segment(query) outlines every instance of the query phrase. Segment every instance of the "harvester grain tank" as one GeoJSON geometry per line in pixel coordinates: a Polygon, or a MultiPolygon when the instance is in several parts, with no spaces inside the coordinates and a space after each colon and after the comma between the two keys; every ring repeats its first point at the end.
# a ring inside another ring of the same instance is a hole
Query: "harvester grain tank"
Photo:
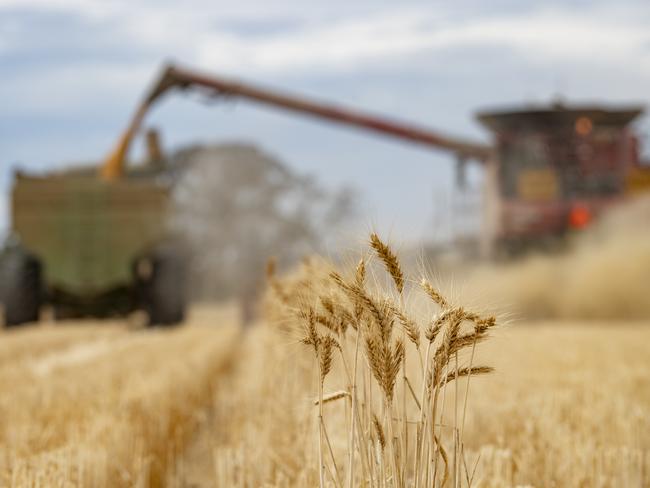
{"type": "Polygon", "coordinates": [[[37,320],[42,304],[50,304],[57,319],[91,316],[98,317],[123,316],[137,309],[146,309],[150,324],[161,325],[179,323],[185,315],[185,258],[180,245],[166,226],[170,189],[160,170],[152,165],[128,171],[120,178],[109,182],[97,177],[96,168],[85,168],[40,175],[15,174],[11,199],[11,219],[12,235],[2,254],[0,272],[2,279],[2,299],[6,325],[16,325],[37,320]]]}

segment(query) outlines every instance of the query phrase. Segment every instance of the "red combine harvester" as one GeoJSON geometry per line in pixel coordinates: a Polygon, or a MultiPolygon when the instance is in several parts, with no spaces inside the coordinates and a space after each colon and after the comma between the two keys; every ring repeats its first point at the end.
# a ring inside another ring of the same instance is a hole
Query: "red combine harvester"
{"type": "Polygon", "coordinates": [[[642,113],[641,107],[606,108],[598,106],[567,107],[558,104],[545,108],[478,113],[477,119],[495,134],[495,154],[487,173],[486,185],[489,202],[490,240],[496,250],[516,252],[536,246],[550,245],[559,241],[569,232],[587,227],[605,208],[635,193],[650,190],[650,167],[640,162],[638,139],[629,124],[642,113]]]}
{"type": "Polygon", "coordinates": [[[631,122],[643,112],[641,108],[568,107],[558,104],[544,108],[478,113],[478,121],[494,133],[494,145],[488,145],[450,136],[421,126],[405,123],[288,93],[168,65],[147,94],[115,148],[101,167],[102,179],[109,181],[119,178],[124,172],[129,145],[137,133],[151,105],[167,92],[174,90],[198,89],[205,93],[221,97],[246,99],[261,104],[366,130],[405,141],[451,152],[457,159],[458,182],[463,183],[466,161],[478,160],[485,168],[484,210],[481,247],[484,254],[492,255],[497,252],[514,253],[532,247],[558,242],[572,230],[586,227],[604,208],[637,192],[650,190],[650,166],[640,164],[638,140],[630,126],[631,122]]]}

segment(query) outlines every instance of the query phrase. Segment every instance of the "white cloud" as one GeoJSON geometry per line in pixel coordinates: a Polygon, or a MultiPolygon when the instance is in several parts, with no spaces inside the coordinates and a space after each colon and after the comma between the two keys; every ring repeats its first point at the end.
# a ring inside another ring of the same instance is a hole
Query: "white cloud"
{"type": "MultiPolygon", "coordinates": [[[[27,71],[7,70],[0,81],[0,89],[8,102],[4,113],[55,115],[76,113],[79,119],[98,109],[119,107],[128,112],[155,74],[159,62],[169,58],[213,72],[233,74],[261,80],[299,74],[335,76],[343,71],[363,72],[369,67],[378,66],[385,70],[405,59],[410,59],[407,69],[416,70],[439,54],[463,52],[456,65],[444,66],[445,75],[454,70],[464,77],[480,76],[490,62],[497,65],[493,72],[498,72],[502,57],[496,54],[483,59],[475,54],[489,48],[494,53],[516,53],[519,59],[539,72],[549,71],[549,78],[566,77],[573,87],[584,85],[587,92],[608,94],[620,99],[637,95],[650,80],[650,33],[641,14],[635,16],[617,7],[597,7],[588,12],[559,7],[489,16],[453,17],[453,7],[443,5],[436,9],[413,6],[406,8],[385,6],[370,14],[305,19],[303,10],[291,7],[290,1],[265,20],[260,2],[255,15],[241,17],[246,21],[281,22],[288,15],[303,18],[288,28],[272,29],[267,35],[253,35],[245,29],[217,27],[255,7],[255,1],[236,7],[200,2],[197,8],[182,8],[173,3],[138,3],[73,0],[0,0],[0,10],[21,4],[22,8],[55,9],[86,16],[97,35],[87,40],[92,52],[93,42],[116,47],[116,55],[107,58],[97,57],[42,64],[27,71]],[[145,53],[133,59],[127,54],[145,53]],[[466,64],[476,63],[469,73],[466,64]]],[[[0,24],[0,46],[10,50],[12,42],[17,44],[28,30],[9,23],[12,35],[2,36],[8,21],[4,19],[0,24]]],[[[30,42],[46,46],[52,35],[65,36],[65,31],[37,33],[30,42]]],[[[377,104],[378,95],[364,96],[364,104],[371,107],[377,104]]]]}
{"type": "Polygon", "coordinates": [[[133,103],[132,97],[135,89],[141,92],[154,75],[153,70],[154,66],[130,66],[126,68],[120,63],[95,62],[82,64],[78,66],[64,65],[49,69],[47,73],[40,73],[36,76],[19,73],[8,73],[0,83],[0,87],[7,102],[5,109],[10,112],[12,108],[23,115],[48,115],[59,114],[63,116],[73,113],[83,113],[87,116],[93,116],[92,112],[103,98],[108,106],[120,105],[122,96],[129,98],[129,104],[133,103]]]}
{"type": "Polygon", "coordinates": [[[99,0],[0,0],[0,10],[19,9],[23,11],[52,11],[65,12],[83,15],[84,17],[97,19],[106,17],[124,10],[123,5],[121,6],[116,2],[106,2],[99,0]]]}
{"type": "MultiPolygon", "coordinates": [[[[306,17],[305,9],[292,2],[286,2],[271,11],[264,2],[250,1],[232,6],[230,2],[194,2],[192,7],[171,3],[106,2],[95,0],[0,0],[0,9],[19,6],[24,9],[56,9],[85,17],[95,23],[100,36],[103,29],[127,50],[158,53],[161,58],[173,57],[183,62],[214,70],[248,74],[269,72],[288,73],[357,69],[367,64],[388,63],[403,56],[462,48],[494,46],[522,54],[526,58],[547,62],[573,61],[599,64],[633,65],[646,73],[650,73],[648,49],[650,42],[650,31],[644,21],[617,7],[599,7],[588,11],[558,7],[499,15],[466,17],[459,20],[451,15],[455,9],[446,3],[432,8],[419,6],[395,8],[392,4],[377,8],[373,14],[356,15],[340,13],[335,17],[336,4],[320,17],[306,17]],[[235,18],[255,19],[270,23],[288,18],[297,19],[296,27],[260,36],[234,30],[219,29],[219,24],[235,18]]],[[[11,49],[11,43],[20,44],[20,39],[0,35],[0,47],[6,51],[11,49]]]]}
{"type": "Polygon", "coordinates": [[[650,31],[644,23],[616,8],[597,9],[585,16],[584,11],[551,9],[493,17],[478,17],[454,22],[430,8],[385,8],[373,15],[309,23],[300,28],[262,37],[220,31],[214,27],[215,16],[165,9],[147,12],[125,23],[128,36],[137,44],[157,46],[202,66],[231,71],[280,72],[358,68],[360,64],[377,62],[425,51],[440,51],[457,47],[478,47],[493,45],[513,50],[528,57],[552,61],[588,61],[592,63],[632,63],[648,71],[647,47],[650,43],[650,31]]]}

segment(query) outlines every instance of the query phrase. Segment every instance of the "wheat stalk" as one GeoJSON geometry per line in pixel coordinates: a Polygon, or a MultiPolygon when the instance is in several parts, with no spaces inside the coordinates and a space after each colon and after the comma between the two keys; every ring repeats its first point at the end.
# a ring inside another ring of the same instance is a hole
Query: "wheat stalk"
{"type": "Polygon", "coordinates": [[[493,317],[484,317],[454,306],[424,278],[420,284],[425,295],[441,309],[433,320],[423,320],[417,311],[406,306],[405,293],[406,274],[393,250],[374,233],[370,236],[370,246],[383,264],[399,295],[399,303],[394,302],[388,291],[368,287],[366,261],[361,259],[349,275],[332,267],[321,271],[312,263],[302,279],[295,281],[292,293],[288,285],[282,285],[294,310],[293,315],[301,321],[301,342],[310,348],[317,360],[319,397],[314,403],[318,408],[319,440],[319,482],[325,484],[324,474],[331,472],[335,484],[349,488],[359,484],[382,487],[429,486],[444,485],[451,479],[455,486],[459,484],[468,384],[465,384],[465,400],[460,418],[458,380],[492,372],[491,366],[472,365],[474,349],[487,337],[487,331],[496,324],[493,317]],[[344,398],[347,430],[346,471],[342,477],[326,427],[323,406],[344,398]],[[447,436],[442,427],[447,396],[453,396],[453,432],[447,436]],[[418,357],[421,375],[416,379],[408,377],[407,364],[408,348],[418,357]],[[324,395],[323,386],[328,375],[343,383],[334,393],[324,395]],[[470,365],[459,367],[459,353],[472,347],[470,365]],[[408,421],[408,408],[411,404],[419,410],[417,420],[408,421]],[[409,438],[409,423],[415,424],[415,439],[409,438]],[[399,324],[402,332],[397,338],[394,333],[395,322],[399,324]],[[336,361],[341,361],[340,374],[333,374],[336,361]],[[468,332],[463,324],[473,324],[473,329],[468,332]],[[377,407],[382,408],[380,417],[374,413],[377,407]],[[396,386],[401,373],[401,389],[396,386]],[[407,405],[407,394],[414,399],[407,405]],[[402,397],[396,402],[396,392],[402,397]],[[439,474],[439,460],[443,464],[439,474]],[[428,323],[422,329],[419,323],[428,323]]]}

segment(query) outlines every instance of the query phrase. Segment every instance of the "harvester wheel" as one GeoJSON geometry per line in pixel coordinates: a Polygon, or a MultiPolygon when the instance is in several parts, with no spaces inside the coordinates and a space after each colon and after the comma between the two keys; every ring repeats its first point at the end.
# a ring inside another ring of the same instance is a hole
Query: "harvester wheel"
{"type": "Polygon", "coordinates": [[[22,249],[16,248],[4,254],[1,267],[2,291],[2,301],[4,309],[4,322],[7,327],[20,325],[25,323],[38,321],[42,298],[42,267],[40,261],[36,257],[22,249]]]}
{"type": "Polygon", "coordinates": [[[183,255],[174,248],[158,248],[152,255],[141,259],[137,266],[141,270],[145,270],[142,284],[143,304],[148,316],[150,326],[174,325],[183,321],[185,317],[186,305],[186,265],[183,255]]]}

